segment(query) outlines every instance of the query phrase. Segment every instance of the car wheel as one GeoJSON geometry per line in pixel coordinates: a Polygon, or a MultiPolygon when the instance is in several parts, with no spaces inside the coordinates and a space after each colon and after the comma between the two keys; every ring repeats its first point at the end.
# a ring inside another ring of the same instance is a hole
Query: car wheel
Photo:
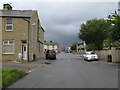
{"type": "Polygon", "coordinates": [[[83,59],[86,61],[86,59],[84,57],[83,59]]]}
{"type": "Polygon", "coordinates": [[[47,55],[46,57],[46,61],[48,59],[47,55]]]}
{"type": "Polygon", "coordinates": [[[55,61],[56,57],[56,55],[54,58],[55,61]]]}
{"type": "Polygon", "coordinates": [[[95,60],[98,61],[98,59],[95,60]]]}

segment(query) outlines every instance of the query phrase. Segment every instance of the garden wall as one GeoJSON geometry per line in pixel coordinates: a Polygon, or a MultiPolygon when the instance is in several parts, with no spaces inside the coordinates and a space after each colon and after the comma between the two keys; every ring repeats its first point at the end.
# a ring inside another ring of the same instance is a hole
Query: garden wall
{"type": "Polygon", "coordinates": [[[95,52],[98,56],[100,61],[101,60],[106,60],[107,62],[108,58],[108,55],[112,55],[112,62],[120,62],[120,48],[118,48],[112,47],[111,50],[107,50],[95,51],[95,52]]]}

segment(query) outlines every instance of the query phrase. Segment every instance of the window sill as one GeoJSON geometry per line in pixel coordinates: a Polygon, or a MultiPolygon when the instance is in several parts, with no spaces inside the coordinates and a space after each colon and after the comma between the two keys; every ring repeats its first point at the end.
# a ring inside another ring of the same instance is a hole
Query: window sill
{"type": "Polygon", "coordinates": [[[5,30],[5,32],[13,32],[13,30],[9,31],[5,30]]]}
{"type": "Polygon", "coordinates": [[[14,53],[3,53],[3,55],[14,55],[14,53]]]}

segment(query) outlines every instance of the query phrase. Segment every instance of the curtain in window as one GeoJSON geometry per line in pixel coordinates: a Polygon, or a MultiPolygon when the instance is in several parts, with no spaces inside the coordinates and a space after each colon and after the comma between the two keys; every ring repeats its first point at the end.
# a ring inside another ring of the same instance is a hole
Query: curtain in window
{"type": "Polygon", "coordinates": [[[13,46],[14,45],[4,45],[4,53],[14,53],[13,46]]]}

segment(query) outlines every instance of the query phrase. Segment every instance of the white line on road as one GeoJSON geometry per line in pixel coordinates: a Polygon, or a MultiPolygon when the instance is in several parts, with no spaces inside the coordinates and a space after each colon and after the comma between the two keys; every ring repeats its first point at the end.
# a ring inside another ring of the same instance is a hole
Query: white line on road
{"type": "Polygon", "coordinates": [[[31,73],[32,71],[36,69],[36,67],[31,70],[26,73],[31,73]]]}

